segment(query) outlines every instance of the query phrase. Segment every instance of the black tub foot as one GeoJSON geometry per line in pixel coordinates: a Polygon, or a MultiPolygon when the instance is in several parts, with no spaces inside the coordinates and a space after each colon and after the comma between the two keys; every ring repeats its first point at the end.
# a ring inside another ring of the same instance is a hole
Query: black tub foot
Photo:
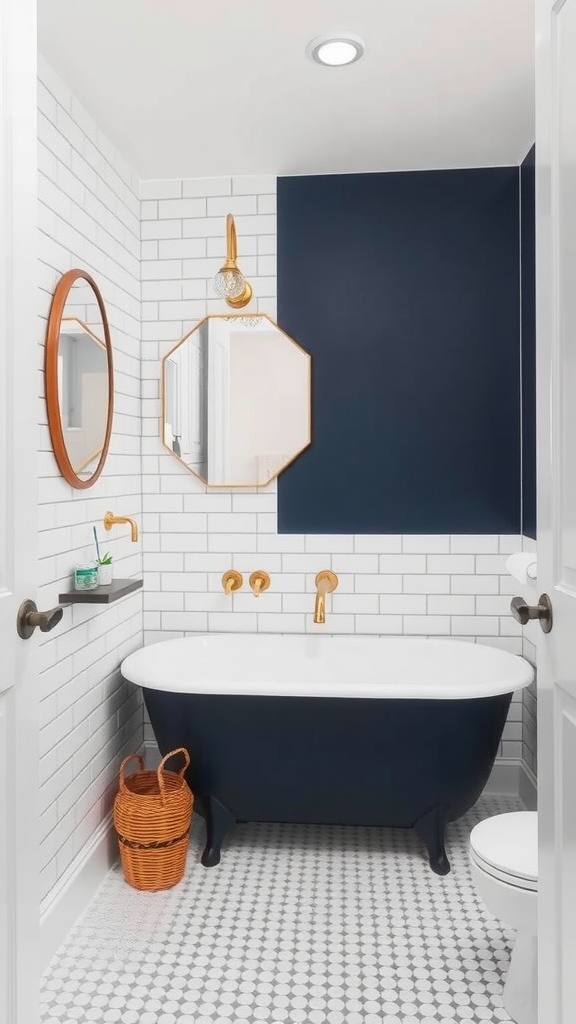
{"type": "Polygon", "coordinates": [[[201,858],[201,863],[207,867],[215,866],[220,862],[221,844],[228,830],[236,822],[233,814],[216,798],[208,795],[204,800],[207,840],[205,848],[201,858]]]}
{"type": "Polygon", "coordinates": [[[444,834],[446,822],[446,809],[444,805],[439,805],[423,815],[414,823],[413,828],[424,842],[428,851],[430,867],[437,875],[447,875],[450,871],[450,864],[446,854],[444,842],[444,834]]]}

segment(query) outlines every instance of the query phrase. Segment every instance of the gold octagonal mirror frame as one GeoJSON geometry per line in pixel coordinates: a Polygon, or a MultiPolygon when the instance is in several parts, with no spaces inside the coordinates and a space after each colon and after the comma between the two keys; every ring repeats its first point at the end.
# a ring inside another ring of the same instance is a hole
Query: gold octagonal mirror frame
{"type": "Polygon", "coordinates": [[[201,330],[203,325],[213,320],[236,321],[240,322],[248,320],[247,313],[231,314],[209,314],[198,321],[193,328],[189,331],[172,346],[162,359],[160,437],[163,447],[191,474],[209,489],[225,490],[238,488],[253,489],[267,486],[274,480],[311,445],[311,394],[312,378],[311,374],[312,356],[288,334],[266,313],[254,313],[249,315],[250,319],[264,320],[307,359],[307,387],[308,391],[306,404],[307,414],[307,424],[306,428],[307,440],[276,469],[259,482],[249,481],[238,483],[210,483],[194,469],[166,442],[165,433],[167,398],[167,368],[168,362],[175,352],[189,340],[192,335],[201,330]]]}

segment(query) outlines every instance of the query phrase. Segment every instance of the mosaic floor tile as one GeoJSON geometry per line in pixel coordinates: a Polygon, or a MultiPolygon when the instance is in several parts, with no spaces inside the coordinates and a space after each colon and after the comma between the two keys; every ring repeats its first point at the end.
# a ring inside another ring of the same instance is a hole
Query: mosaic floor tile
{"type": "Polygon", "coordinates": [[[247,824],[232,829],[219,866],[206,870],[200,863],[204,825],[195,819],[185,879],[172,890],[156,894],[140,893],[127,886],[119,869],[113,871],[50,964],[43,981],[42,1024],[254,1024],[500,1024],[510,1021],[502,1005],[502,987],[514,935],[484,909],[473,890],[468,865],[468,838],[471,828],[485,816],[522,808],[518,799],[484,796],[472,811],[449,827],[447,848],[453,871],[443,878],[429,871],[422,844],[413,833],[397,830],[344,827],[247,824]]]}

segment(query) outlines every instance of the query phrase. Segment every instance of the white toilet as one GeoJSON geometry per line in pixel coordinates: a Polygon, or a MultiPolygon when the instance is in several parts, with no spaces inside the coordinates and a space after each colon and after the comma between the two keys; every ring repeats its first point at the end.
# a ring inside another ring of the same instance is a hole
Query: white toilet
{"type": "Polygon", "coordinates": [[[476,825],[470,834],[470,857],[472,877],[478,892],[487,909],[497,918],[516,930],[517,934],[503,995],[505,1009],[516,1024],[537,1024],[537,905],[538,861],[537,812],[514,812],[491,817],[476,825]]]}

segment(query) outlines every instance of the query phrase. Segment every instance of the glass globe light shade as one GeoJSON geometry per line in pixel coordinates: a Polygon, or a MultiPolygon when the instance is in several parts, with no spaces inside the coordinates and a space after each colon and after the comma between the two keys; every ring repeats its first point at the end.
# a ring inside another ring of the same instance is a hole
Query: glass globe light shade
{"type": "Polygon", "coordinates": [[[227,268],[223,267],[217,274],[214,280],[214,288],[217,294],[223,298],[238,298],[244,291],[246,284],[244,276],[237,268],[227,268]]]}

